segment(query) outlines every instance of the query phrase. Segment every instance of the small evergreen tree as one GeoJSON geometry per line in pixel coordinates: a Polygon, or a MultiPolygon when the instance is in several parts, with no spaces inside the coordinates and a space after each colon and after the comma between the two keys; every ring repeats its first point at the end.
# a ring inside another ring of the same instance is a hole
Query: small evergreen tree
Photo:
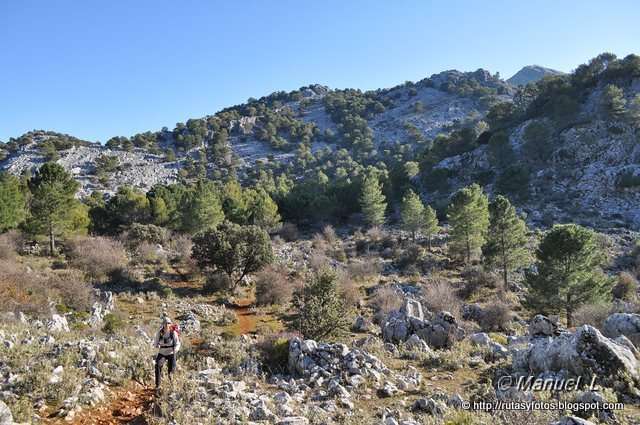
{"type": "Polygon", "coordinates": [[[253,192],[249,202],[250,208],[250,221],[254,224],[268,231],[276,229],[281,220],[281,216],[278,212],[278,206],[264,189],[260,189],[253,192]]]}
{"type": "Polygon", "coordinates": [[[305,338],[321,340],[334,335],[341,331],[346,331],[351,321],[348,314],[348,307],[343,296],[339,278],[337,273],[334,269],[327,267],[321,269],[316,272],[310,282],[295,294],[293,303],[299,313],[299,329],[305,338]]]}
{"type": "Polygon", "coordinates": [[[479,252],[481,247],[485,241],[485,235],[489,224],[488,203],[488,199],[483,193],[482,188],[476,183],[461,189],[453,196],[448,211],[447,217],[452,227],[450,235],[452,248],[456,251],[462,253],[467,264],[471,262],[472,256],[479,252]]]}
{"type": "Polygon", "coordinates": [[[361,194],[359,200],[366,224],[372,227],[384,224],[385,220],[386,200],[379,182],[377,176],[373,175],[370,175],[364,179],[361,194]]]}
{"type": "Polygon", "coordinates": [[[426,206],[424,213],[424,222],[425,220],[424,232],[427,234],[429,250],[431,250],[432,246],[432,241],[433,235],[438,233],[438,225],[439,223],[437,217],[436,211],[430,206],[426,206]]]}
{"type": "Polygon", "coordinates": [[[3,171],[0,175],[0,232],[17,227],[24,219],[26,215],[26,201],[21,188],[20,180],[3,171]]]}
{"type": "Polygon", "coordinates": [[[505,291],[509,291],[508,282],[508,273],[516,269],[525,265],[527,261],[527,254],[524,247],[526,242],[526,226],[523,220],[518,218],[514,207],[507,198],[499,195],[489,206],[489,218],[490,222],[487,234],[487,241],[482,249],[487,265],[500,269],[502,272],[505,291]]]}
{"type": "Polygon", "coordinates": [[[425,208],[420,198],[414,191],[409,189],[403,198],[400,210],[401,221],[404,228],[412,233],[412,239],[415,243],[416,236],[416,232],[426,227],[426,223],[425,208]]]}
{"type": "Polygon", "coordinates": [[[598,108],[600,114],[604,119],[611,120],[619,120],[625,117],[626,111],[626,102],[623,91],[615,85],[609,84],[604,89],[598,108]]]}
{"type": "Polygon", "coordinates": [[[215,227],[225,219],[225,217],[217,191],[213,183],[208,180],[199,180],[185,195],[180,206],[181,212],[181,227],[183,231],[190,234],[194,234],[210,227],[215,227]]]}
{"type": "Polygon", "coordinates": [[[31,218],[29,222],[29,229],[36,234],[48,235],[51,255],[55,252],[56,239],[68,225],[75,207],[74,197],[80,186],[64,169],[61,165],[54,163],[45,163],[27,183],[32,196],[30,208],[31,218]]]}
{"type": "Polygon", "coordinates": [[[537,263],[537,270],[526,272],[526,281],[529,291],[525,300],[525,305],[535,312],[552,313],[565,312],[567,317],[567,324],[570,328],[573,324],[573,312],[584,303],[606,300],[610,295],[611,281],[599,271],[605,257],[597,249],[594,232],[577,225],[555,225],[544,237],[536,251],[537,263]]]}
{"type": "Polygon", "coordinates": [[[165,152],[164,161],[167,162],[175,162],[176,160],[176,156],[174,150],[171,148],[167,148],[165,152]]]}

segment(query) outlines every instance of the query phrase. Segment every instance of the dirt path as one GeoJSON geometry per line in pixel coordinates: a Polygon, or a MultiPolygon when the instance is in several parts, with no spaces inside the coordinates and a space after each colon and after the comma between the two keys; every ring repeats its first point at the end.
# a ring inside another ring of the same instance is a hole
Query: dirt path
{"type": "Polygon", "coordinates": [[[236,303],[236,304],[226,306],[231,310],[237,315],[238,319],[238,323],[237,327],[238,333],[239,335],[246,334],[256,331],[257,325],[256,321],[251,319],[251,312],[250,310],[252,302],[251,300],[244,300],[236,303]]]}
{"type": "Polygon", "coordinates": [[[77,414],[71,424],[76,425],[118,425],[122,424],[139,425],[145,425],[148,423],[145,417],[145,413],[149,413],[153,407],[153,390],[148,388],[142,388],[140,389],[131,389],[118,392],[112,401],[98,406],[90,410],[86,409],[77,414]]]}

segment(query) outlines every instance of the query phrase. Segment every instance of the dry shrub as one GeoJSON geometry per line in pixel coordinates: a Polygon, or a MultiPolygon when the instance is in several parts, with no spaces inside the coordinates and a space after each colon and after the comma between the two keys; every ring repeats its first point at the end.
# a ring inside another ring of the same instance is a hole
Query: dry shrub
{"type": "Polygon", "coordinates": [[[113,273],[117,269],[125,268],[127,264],[124,245],[119,241],[106,237],[84,237],[73,240],[69,246],[69,258],[72,265],[84,271],[89,278],[97,280],[105,280],[109,274],[113,273]]]}
{"type": "Polygon", "coordinates": [[[308,260],[308,265],[310,269],[315,270],[319,270],[328,265],[330,265],[330,259],[325,255],[321,253],[316,252],[311,255],[308,260]]]}
{"type": "Polygon", "coordinates": [[[348,275],[344,273],[340,273],[340,279],[342,287],[342,294],[344,302],[348,306],[357,306],[362,298],[362,293],[358,284],[354,280],[350,279],[348,275]]]}
{"type": "Polygon", "coordinates": [[[431,312],[436,314],[442,311],[447,311],[451,313],[455,316],[459,316],[462,303],[460,298],[458,297],[457,292],[450,284],[442,280],[433,280],[426,283],[421,289],[419,294],[420,300],[425,307],[431,312]]]}
{"type": "Polygon", "coordinates": [[[279,236],[283,238],[286,242],[293,242],[298,240],[300,235],[298,230],[295,224],[288,222],[282,225],[278,232],[279,236]]]}
{"type": "Polygon", "coordinates": [[[83,311],[87,312],[90,311],[95,301],[92,284],[88,283],[82,272],[75,270],[66,270],[52,277],[50,281],[50,286],[59,294],[61,301],[67,308],[77,312],[83,311]]]}
{"type": "Polygon", "coordinates": [[[375,259],[371,258],[372,259],[366,259],[362,261],[357,260],[350,263],[347,266],[346,272],[350,279],[354,280],[365,281],[377,276],[380,271],[380,266],[379,262],[375,259]]]}
{"type": "Polygon", "coordinates": [[[48,297],[50,290],[47,280],[43,278],[10,260],[0,260],[0,311],[10,311],[17,312],[21,311],[33,317],[45,317],[49,315],[50,311],[48,297]]]}
{"type": "Polygon", "coordinates": [[[286,304],[290,301],[295,290],[299,286],[298,282],[291,280],[283,270],[275,268],[268,268],[259,273],[256,277],[256,301],[258,305],[286,304]]]}
{"type": "Polygon", "coordinates": [[[144,242],[137,246],[135,253],[135,257],[136,261],[140,264],[159,264],[164,262],[167,258],[166,252],[158,249],[157,244],[147,243],[149,242],[144,242]]]}
{"type": "Polygon", "coordinates": [[[374,321],[379,323],[387,317],[390,311],[394,310],[398,310],[401,308],[403,301],[403,296],[390,286],[384,286],[375,291],[370,300],[372,308],[374,309],[374,321]]]}
{"type": "Polygon", "coordinates": [[[426,252],[424,248],[416,244],[411,244],[407,249],[402,251],[400,258],[398,260],[399,266],[402,268],[406,268],[410,266],[418,266],[423,259],[426,252]]]}
{"type": "Polygon", "coordinates": [[[15,259],[17,255],[20,251],[24,244],[24,240],[21,233],[16,230],[10,230],[0,235],[0,259],[15,259]]]}
{"type": "Polygon", "coordinates": [[[331,247],[322,234],[318,233],[316,234],[315,234],[312,240],[312,247],[316,249],[319,252],[326,253],[330,251],[331,247]]]}
{"type": "Polygon", "coordinates": [[[637,299],[638,293],[639,282],[634,276],[627,272],[622,272],[618,277],[618,282],[614,287],[612,291],[613,296],[616,298],[627,301],[633,301],[637,299]]]}
{"type": "Polygon", "coordinates": [[[376,226],[371,228],[366,232],[366,236],[369,241],[373,244],[375,244],[380,243],[385,235],[385,234],[384,230],[379,227],[376,226]]]}
{"type": "Polygon", "coordinates": [[[484,306],[485,312],[479,323],[483,331],[487,332],[494,331],[507,331],[511,326],[511,311],[509,303],[503,300],[497,298],[493,298],[484,306]]]}
{"type": "Polygon", "coordinates": [[[463,273],[463,277],[466,281],[465,286],[461,294],[464,298],[468,298],[482,288],[487,288],[494,289],[501,286],[501,283],[499,277],[487,271],[482,266],[469,266],[463,273]]]}
{"type": "Polygon", "coordinates": [[[191,258],[192,249],[193,245],[191,238],[184,234],[180,234],[175,236],[171,240],[171,247],[173,251],[173,260],[177,261],[181,263],[187,261],[191,258]]]}
{"type": "Polygon", "coordinates": [[[338,240],[338,237],[334,228],[332,225],[326,225],[322,230],[322,234],[324,238],[328,243],[333,244],[338,240]]]}
{"type": "Polygon", "coordinates": [[[577,327],[579,327],[586,324],[601,329],[603,323],[612,313],[612,306],[607,303],[599,303],[597,304],[587,304],[580,307],[573,312],[573,324],[577,327]]]}

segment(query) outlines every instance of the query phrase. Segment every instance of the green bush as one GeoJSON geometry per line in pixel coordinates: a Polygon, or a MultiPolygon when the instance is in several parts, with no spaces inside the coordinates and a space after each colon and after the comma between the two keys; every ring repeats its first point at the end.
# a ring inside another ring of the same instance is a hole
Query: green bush
{"type": "Polygon", "coordinates": [[[623,189],[626,188],[631,188],[640,186],[640,176],[636,176],[631,172],[624,172],[619,176],[617,183],[618,187],[623,189]]]}
{"type": "Polygon", "coordinates": [[[124,327],[125,323],[122,317],[116,313],[113,312],[106,314],[103,320],[104,324],[102,329],[104,333],[111,334],[115,334],[116,332],[124,327]]]}

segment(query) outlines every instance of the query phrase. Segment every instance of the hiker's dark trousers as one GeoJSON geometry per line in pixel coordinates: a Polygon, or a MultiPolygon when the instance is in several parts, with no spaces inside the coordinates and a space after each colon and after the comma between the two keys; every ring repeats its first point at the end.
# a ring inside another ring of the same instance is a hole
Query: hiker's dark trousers
{"type": "Polygon", "coordinates": [[[155,384],[157,389],[160,385],[161,381],[162,371],[165,361],[168,363],[168,368],[169,378],[172,375],[175,367],[176,356],[175,353],[170,355],[166,355],[158,354],[155,361],[155,384]]]}

